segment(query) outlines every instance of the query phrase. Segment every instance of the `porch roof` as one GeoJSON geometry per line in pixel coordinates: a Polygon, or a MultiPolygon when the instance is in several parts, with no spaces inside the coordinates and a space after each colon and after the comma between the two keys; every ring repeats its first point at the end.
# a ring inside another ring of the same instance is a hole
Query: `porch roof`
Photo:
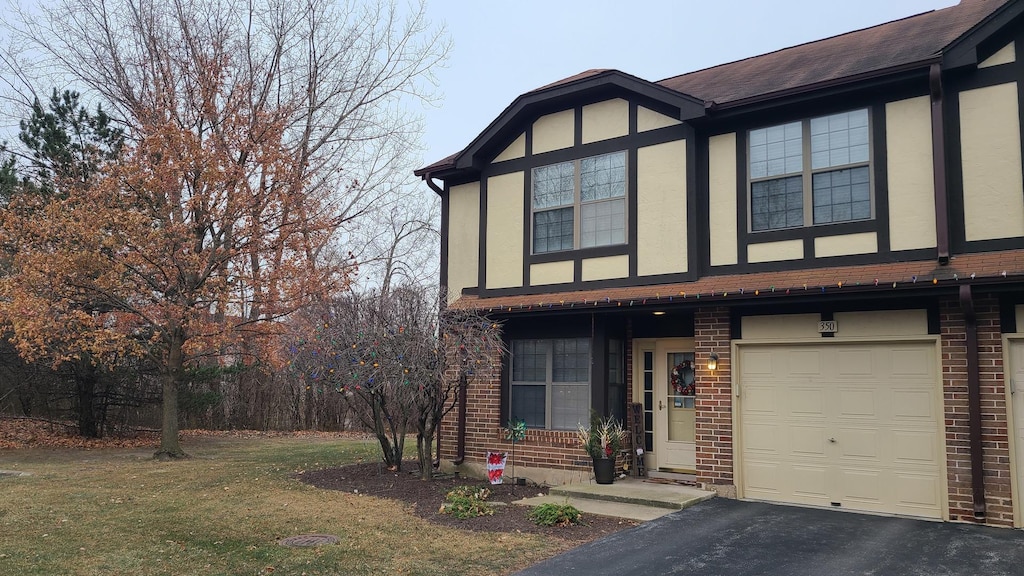
{"type": "Polygon", "coordinates": [[[689,304],[725,305],[783,298],[792,299],[826,295],[863,295],[891,296],[912,291],[953,288],[965,284],[980,287],[1024,282],[1024,249],[959,255],[952,257],[948,265],[942,266],[931,260],[710,276],[692,282],[604,288],[567,292],[482,297],[464,293],[450,308],[507,313],[538,312],[587,306],[593,308],[648,307],[689,304]]]}

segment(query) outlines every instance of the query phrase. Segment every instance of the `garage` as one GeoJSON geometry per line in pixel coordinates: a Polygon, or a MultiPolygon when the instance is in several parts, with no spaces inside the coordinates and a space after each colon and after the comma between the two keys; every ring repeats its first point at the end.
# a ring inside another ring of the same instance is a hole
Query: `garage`
{"type": "Polygon", "coordinates": [[[737,464],[739,494],[742,498],[940,519],[945,508],[942,396],[935,339],[924,341],[840,342],[789,344],[737,344],[735,393],[739,460],[737,464]]]}

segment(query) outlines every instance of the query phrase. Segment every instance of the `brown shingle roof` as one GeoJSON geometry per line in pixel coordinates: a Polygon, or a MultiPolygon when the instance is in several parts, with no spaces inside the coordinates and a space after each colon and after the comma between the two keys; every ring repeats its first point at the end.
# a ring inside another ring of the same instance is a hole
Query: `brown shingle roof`
{"type": "Polygon", "coordinates": [[[742,274],[710,276],[692,282],[597,289],[571,292],[506,296],[483,298],[473,295],[462,296],[453,304],[453,308],[490,311],[521,312],[580,307],[663,306],[669,303],[696,302],[727,304],[731,302],[835,294],[860,292],[889,293],[930,287],[945,288],[966,283],[991,284],[1024,279],[1024,249],[954,256],[948,266],[940,266],[933,260],[742,274]]]}
{"type": "MultiPolygon", "coordinates": [[[[927,62],[1001,6],[1012,0],[962,0],[958,5],[925,13],[836,36],[661,80],[658,85],[719,105],[739,104],[748,99],[785,94],[791,91],[853,79],[874,73],[927,62]]],[[[608,71],[603,69],[590,69],[533,90],[527,94],[584,79],[608,71]]],[[[458,153],[415,171],[421,174],[452,168],[458,153]]]]}
{"type": "Polygon", "coordinates": [[[910,17],[730,63],[662,80],[660,85],[712,102],[723,104],[815,85],[922,62],[936,56],[947,46],[1008,0],[963,0],[958,5],[910,17]]]}

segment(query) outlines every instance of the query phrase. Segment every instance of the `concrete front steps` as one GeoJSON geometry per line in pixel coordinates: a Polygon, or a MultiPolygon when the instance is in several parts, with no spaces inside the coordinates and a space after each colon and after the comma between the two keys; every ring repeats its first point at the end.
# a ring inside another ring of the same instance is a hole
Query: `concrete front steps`
{"type": "Polygon", "coordinates": [[[618,478],[613,484],[607,485],[592,483],[564,485],[550,488],[548,495],[528,498],[513,503],[534,506],[546,503],[571,504],[585,514],[595,514],[641,521],[648,521],[714,497],[716,493],[662,479],[618,478]]]}

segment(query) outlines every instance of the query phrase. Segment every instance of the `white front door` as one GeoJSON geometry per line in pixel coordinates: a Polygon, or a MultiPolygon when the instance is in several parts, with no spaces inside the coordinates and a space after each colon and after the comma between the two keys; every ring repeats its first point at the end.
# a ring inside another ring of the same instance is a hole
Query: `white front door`
{"type": "Polygon", "coordinates": [[[654,420],[655,452],[659,469],[690,472],[695,472],[695,378],[693,350],[684,348],[681,343],[668,340],[661,340],[656,343],[654,357],[654,383],[655,393],[654,420]]]}
{"type": "MultiPolygon", "coordinates": [[[[1015,450],[1014,456],[1018,513],[1018,518],[1024,514],[1024,498],[1019,494],[1024,488],[1024,340],[1012,340],[1009,345],[1010,355],[1010,365],[1008,370],[1011,408],[1014,420],[1011,424],[1015,450]]],[[[1024,525],[1022,521],[1018,519],[1017,526],[1024,525]]]]}

